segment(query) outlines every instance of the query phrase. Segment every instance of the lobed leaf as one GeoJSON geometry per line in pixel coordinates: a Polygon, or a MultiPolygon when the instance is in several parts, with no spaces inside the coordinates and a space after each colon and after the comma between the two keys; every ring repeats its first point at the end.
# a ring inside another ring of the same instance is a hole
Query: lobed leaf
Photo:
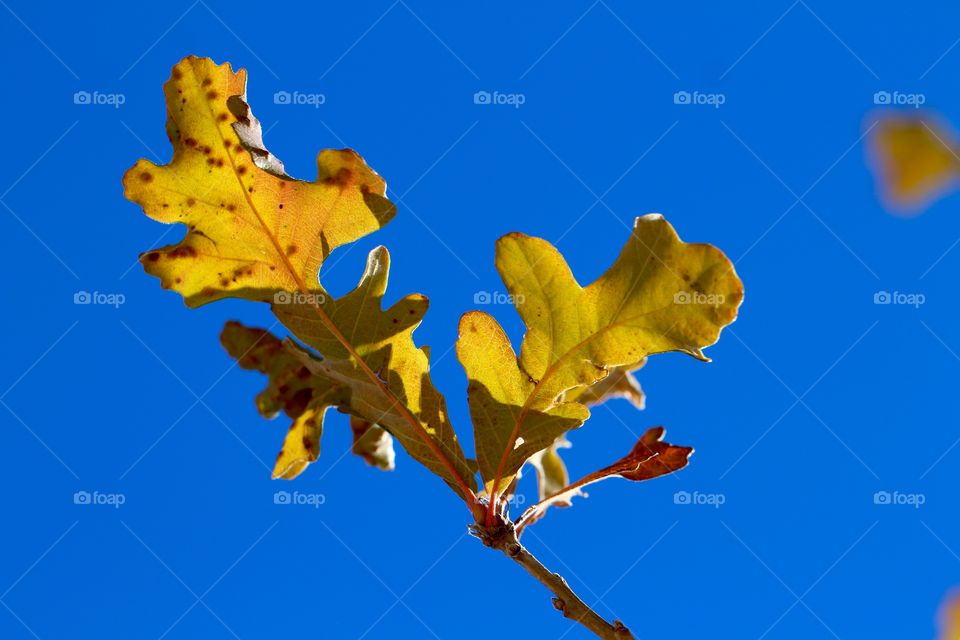
{"type": "MultiPolygon", "coordinates": [[[[730,261],[711,245],[683,243],[662,216],[653,214],[637,218],[630,238],[611,268],[588,287],[580,287],[562,256],[549,242],[514,232],[497,241],[496,265],[527,328],[518,360],[506,336],[493,318],[480,312],[470,312],[462,318],[457,350],[469,380],[468,393],[480,472],[491,496],[507,486],[529,456],[554,442],[562,434],[581,425],[589,413],[583,403],[570,400],[604,379],[638,367],[650,354],[680,350],[706,362],[702,349],[716,342],[722,328],[734,320],[744,291],[730,261]]],[[[611,388],[621,388],[625,381],[614,379],[611,388]]]]}
{"type": "Polygon", "coordinates": [[[245,101],[246,72],[190,56],[177,64],[164,88],[168,114],[167,131],[174,148],[173,160],[163,167],[142,159],[124,175],[125,195],[158,222],[186,224],[188,230],[182,241],[141,255],[145,271],[160,278],[162,286],[179,292],[190,307],[229,297],[266,302],[298,338],[324,356],[323,360],[294,348],[306,370],[342,394],[310,406],[295,419],[296,433],[288,435],[289,468],[281,474],[295,473],[315,455],[313,449],[296,450],[296,444],[318,439],[325,407],[334,405],[390,431],[415,458],[437,473],[467,501],[473,501],[473,474],[447,419],[443,399],[430,383],[427,351],[414,346],[412,334],[428,306],[424,296],[409,296],[384,312],[380,307],[390,261],[384,248],[371,252],[363,279],[354,291],[337,300],[327,294],[318,280],[320,266],[333,250],[379,229],[395,215],[395,206],[385,197],[386,183],[352,150],[324,150],[317,155],[318,175],[314,182],[297,181],[284,173],[282,163],[264,148],[259,125],[245,101]]]}

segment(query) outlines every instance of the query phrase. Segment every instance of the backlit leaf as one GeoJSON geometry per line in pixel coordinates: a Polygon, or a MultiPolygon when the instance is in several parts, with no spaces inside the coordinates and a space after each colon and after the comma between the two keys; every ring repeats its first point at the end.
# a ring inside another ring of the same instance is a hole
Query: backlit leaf
{"type": "MultiPolygon", "coordinates": [[[[416,347],[411,336],[428,306],[423,296],[408,296],[386,311],[380,308],[389,262],[385,248],[372,251],[363,280],[353,292],[337,300],[328,295],[317,279],[320,266],[333,250],[375,231],[392,218],[396,207],[385,198],[386,183],[352,150],[322,150],[318,156],[318,178],[310,183],[286,176],[282,164],[264,148],[259,125],[247,106],[245,95],[246,72],[191,56],[177,64],[164,88],[168,113],[167,132],[174,148],[173,160],[163,167],[142,159],[124,175],[125,196],[142,206],[147,215],[161,222],[186,224],[187,233],[181,242],[141,255],[145,271],[160,278],[162,286],[178,291],[190,307],[229,297],[268,302],[278,317],[302,341],[317,350],[323,359],[299,352],[300,361],[311,373],[344,392],[336,406],[390,431],[416,459],[437,473],[468,502],[473,501],[473,471],[454,436],[441,395],[431,386],[427,351],[416,347]]],[[[324,405],[310,405],[311,416],[295,423],[304,451],[293,451],[289,435],[290,466],[282,474],[292,473],[316,455],[305,446],[318,436],[324,405]]]]}
{"type": "Polygon", "coordinates": [[[561,434],[580,425],[589,414],[584,404],[568,400],[571,390],[595,384],[620,368],[628,370],[638,367],[650,354],[679,350],[705,361],[702,349],[716,342],[722,328],[734,320],[744,292],[731,262],[711,245],[683,243],[662,216],[653,214],[637,218],[628,242],[610,269],[588,287],[579,286],[561,254],[549,242],[514,232],[498,240],[496,263],[527,329],[518,360],[506,336],[493,318],[480,312],[467,313],[461,322],[457,351],[469,379],[468,391],[480,472],[489,493],[494,494],[510,484],[515,473],[531,454],[550,445],[561,434]]]}
{"type": "Polygon", "coordinates": [[[506,457],[501,488],[509,485],[514,475],[530,456],[552,444],[558,436],[581,425],[590,413],[582,404],[572,402],[544,405],[545,410],[523,408],[527,400],[535,394],[536,384],[520,367],[513,349],[498,323],[488,314],[481,312],[469,312],[462,317],[457,345],[458,356],[468,374],[468,400],[475,430],[476,450],[480,473],[486,484],[485,490],[492,494],[492,482],[501,466],[501,457],[506,457]],[[516,424],[522,427],[516,437],[512,435],[516,424]]]}

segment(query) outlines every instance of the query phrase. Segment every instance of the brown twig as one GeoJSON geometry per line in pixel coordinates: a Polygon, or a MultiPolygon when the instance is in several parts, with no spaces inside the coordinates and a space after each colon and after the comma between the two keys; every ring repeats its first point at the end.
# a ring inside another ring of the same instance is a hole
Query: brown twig
{"type": "Polygon", "coordinates": [[[534,556],[519,543],[513,523],[502,521],[494,527],[486,527],[479,524],[471,527],[471,533],[478,538],[487,546],[500,551],[520,565],[554,594],[553,605],[567,618],[582,625],[604,640],[635,640],[630,631],[618,620],[609,623],[582,600],[570,587],[561,575],[551,572],[534,556]]]}

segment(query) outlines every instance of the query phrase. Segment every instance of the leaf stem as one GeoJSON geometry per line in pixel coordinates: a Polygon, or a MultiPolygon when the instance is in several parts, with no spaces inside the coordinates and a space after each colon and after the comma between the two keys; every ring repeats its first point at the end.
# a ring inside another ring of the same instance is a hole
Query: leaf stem
{"type": "Polygon", "coordinates": [[[631,632],[618,620],[609,623],[581,599],[570,587],[562,576],[549,570],[534,556],[519,543],[513,523],[506,522],[492,528],[476,525],[471,528],[471,532],[487,546],[500,551],[522,567],[554,594],[553,606],[567,618],[584,626],[598,637],[607,640],[635,640],[631,632]]]}

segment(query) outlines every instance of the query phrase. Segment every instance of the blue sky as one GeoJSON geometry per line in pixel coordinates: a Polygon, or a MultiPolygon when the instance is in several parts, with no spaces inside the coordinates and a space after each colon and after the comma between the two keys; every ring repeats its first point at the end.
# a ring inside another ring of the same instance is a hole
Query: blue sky
{"type": "MultiPolygon", "coordinates": [[[[271,6],[218,2],[44,4],[2,0],[0,38],[5,58],[4,153],[0,175],[0,241],[8,284],[0,326],[7,337],[0,388],[6,526],[0,532],[0,638],[264,638],[304,632],[335,638],[480,638],[491,628],[518,630],[544,638],[589,638],[553,612],[547,592],[512,564],[465,535],[468,514],[440,482],[401,452],[394,473],[377,472],[348,454],[349,430],[341,419],[329,420],[321,460],[291,485],[270,480],[269,469],[287,424],[261,420],[252,401],[263,380],[232,365],[217,340],[226,319],[270,326],[267,308],[231,300],[190,311],[136,264],[137,253],[178,238],[122,198],[120,177],[138,158],[169,159],[161,86],[173,64],[186,54],[206,55],[250,70],[249,101],[265,127],[267,144],[294,176],[312,180],[319,148],[351,146],[385,177],[400,208],[395,221],[329,262],[321,276],[335,294],[352,287],[372,246],[387,244],[394,260],[388,299],[418,290],[432,306],[416,337],[433,348],[434,375],[468,448],[472,448],[463,373],[452,351],[458,319],[479,292],[504,292],[492,262],[495,238],[515,229],[556,242],[582,283],[594,279],[614,260],[634,215],[661,211],[685,240],[714,243],[735,261],[747,291],[739,319],[710,350],[710,365],[676,353],[654,357],[640,375],[649,403],[642,413],[620,401],[598,408],[565,456],[575,477],[625,454],[643,428],[663,423],[671,441],[698,449],[687,470],[646,484],[604,482],[571,509],[554,511],[524,537],[528,546],[606,616],[623,618],[641,638],[931,638],[939,600],[960,580],[960,525],[955,514],[960,451],[955,383],[960,366],[955,275],[960,264],[960,196],[948,195],[915,218],[896,217],[883,210],[865,160],[864,133],[874,118],[876,92],[913,96],[954,123],[960,122],[960,8],[897,3],[753,2],[630,3],[626,2],[492,3],[472,9],[411,0],[271,6]],[[314,506],[273,504],[280,489],[323,497],[314,506]],[[874,304],[878,292],[921,295],[923,304],[874,304]],[[123,304],[73,304],[81,291],[111,295],[123,304]],[[74,494],[84,491],[116,504],[74,504],[74,494]],[[686,492],[709,504],[675,504],[676,492],[686,492]]],[[[488,306],[518,345],[523,328],[511,307],[488,306]]]]}

